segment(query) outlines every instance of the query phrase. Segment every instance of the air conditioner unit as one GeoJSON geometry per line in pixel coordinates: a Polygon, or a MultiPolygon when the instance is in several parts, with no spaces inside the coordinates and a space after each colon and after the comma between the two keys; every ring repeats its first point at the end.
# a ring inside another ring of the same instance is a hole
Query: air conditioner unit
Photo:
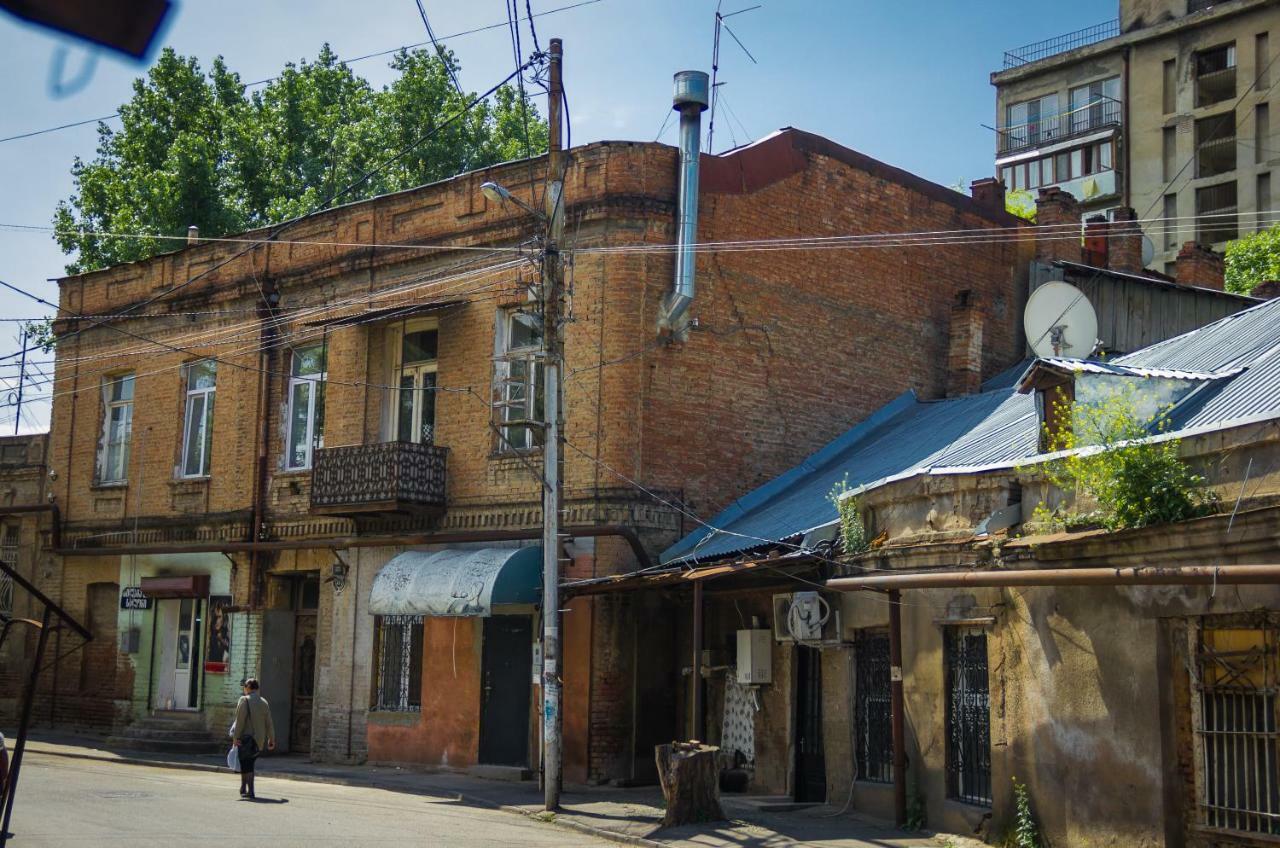
{"type": "Polygon", "coordinates": [[[839,644],[841,631],[838,601],[831,599],[816,591],[804,591],[792,593],[773,595],[773,616],[774,638],[778,641],[817,645],[839,644]]]}

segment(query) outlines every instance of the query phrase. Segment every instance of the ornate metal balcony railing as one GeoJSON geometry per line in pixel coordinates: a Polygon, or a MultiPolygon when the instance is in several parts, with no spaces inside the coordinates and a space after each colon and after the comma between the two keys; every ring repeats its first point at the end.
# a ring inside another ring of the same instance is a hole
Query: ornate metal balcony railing
{"type": "Polygon", "coordinates": [[[999,131],[999,151],[1001,155],[1053,143],[1110,126],[1117,126],[1121,123],[1123,111],[1120,101],[1103,99],[1073,111],[1051,116],[1029,123],[1004,128],[999,131]]]}
{"type": "Polygon", "coordinates": [[[1019,47],[1004,53],[1004,69],[1011,69],[1055,55],[1105,40],[1120,35],[1119,19],[1114,19],[1076,31],[1019,47]]]}
{"type": "Polygon", "coordinates": [[[342,515],[377,512],[412,512],[442,510],[446,504],[446,448],[431,445],[405,442],[382,443],[318,449],[314,456],[310,500],[311,512],[342,515]]]}

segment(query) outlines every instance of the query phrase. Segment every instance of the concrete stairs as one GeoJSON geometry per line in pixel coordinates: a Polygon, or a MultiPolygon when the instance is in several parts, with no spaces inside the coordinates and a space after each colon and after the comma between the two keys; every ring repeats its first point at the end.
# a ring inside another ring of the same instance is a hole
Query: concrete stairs
{"type": "Polygon", "coordinates": [[[231,742],[219,738],[206,727],[203,715],[196,713],[169,711],[157,711],[150,716],[135,721],[117,735],[110,737],[107,741],[109,745],[134,751],[179,754],[213,754],[225,752],[231,742]]]}

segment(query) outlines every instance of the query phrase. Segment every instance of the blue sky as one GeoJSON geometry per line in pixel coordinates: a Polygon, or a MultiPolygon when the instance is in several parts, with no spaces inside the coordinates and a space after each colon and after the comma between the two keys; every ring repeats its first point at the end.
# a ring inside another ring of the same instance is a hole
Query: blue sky
{"type": "MultiPolygon", "coordinates": [[[[1004,50],[1116,17],[1117,0],[1082,0],[1070,5],[993,0],[983,2],[823,0],[723,0],[725,13],[762,2],[762,8],[732,18],[729,23],[759,62],[754,65],[727,36],[722,42],[720,79],[726,83],[716,129],[716,150],[789,126],[804,128],[945,185],[992,173],[993,134],[980,125],[993,123],[994,92],[988,81],[1004,50]]],[[[542,43],[557,35],[565,41],[565,77],[575,144],[602,139],[654,140],[670,108],[672,72],[680,69],[710,69],[715,0],[602,0],[534,20],[542,43]]],[[[426,40],[414,0],[223,1],[177,4],[161,42],[203,62],[221,53],[246,82],[272,76],[288,61],[314,56],[325,40],[344,58],[426,40]]],[[[50,77],[61,37],[0,14],[0,78],[9,80],[0,121],[0,137],[110,114],[129,96],[131,82],[146,66],[102,54],[87,85],[70,96],[54,97],[50,77]]],[[[70,164],[75,156],[93,157],[97,129],[90,125],[0,144],[0,223],[48,226],[57,201],[71,194],[70,164]]],[[[46,279],[62,275],[65,259],[47,233],[0,230],[0,278],[56,302],[57,287],[46,279]]],[[[446,40],[462,62],[461,82],[469,90],[482,91],[510,72],[512,57],[508,31],[502,28],[446,40]]],[[[497,0],[423,0],[437,36],[505,21],[504,4],[497,0]]],[[[37,316],[50,311],[8,291],[0,293],[0,317],[37,316]]],[[[376,86],[391,80],[385,59],[368,59],[352,66],[376,86]]],[[[14,325],[0,322],[0,355],[17,350],[14,325]]],[[[65,75],[74,76],[89,54],[85,47],[71,45],[65,75]]],[[[23,431],[47,424],[47,404],[35,404],[23,431]]],[[[574,0],[532,0],[534,14],[568,4],[574,0]]],[[[0,409],[0,432],[12,432],[12,411],[0,409]]],[[[0,367],[0,382],[14,370],[0,367]]],[[[662,140],[675,140],[670,124],[662,140]]]]}

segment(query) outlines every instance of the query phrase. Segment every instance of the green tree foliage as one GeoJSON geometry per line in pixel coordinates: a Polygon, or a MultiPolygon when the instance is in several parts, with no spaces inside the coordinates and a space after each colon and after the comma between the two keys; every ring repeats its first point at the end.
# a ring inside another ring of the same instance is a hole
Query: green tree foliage
{"type": "Polygon", "coordinates": [[[1037,211],[1035,194],[1029,190],[1021,189],[1017,189],[1006,192],[1005,207],[1008,213],[1035,224],[1037,211]]]}
{"type": "Polygon", "coordinates": [[[1225,254],[1225,288],[1229,291],[1247,295],[1259,284],[1265,281],[1280,279],[1280,223],[1266,230],[1244,236],[1227,244],[1225,254]]]}
{"type": "Polygon", "coordinates": [[[1045,467],[1049,480],[1062,491],[1090,495],[1099,507],[1095,519],[1110,529],[1145,527],[1179,521],[1209,513],[1217,500],[1212,492],[1204,491],[1205,480],[1179,457],[1179,439],[1154,440],[1150,437],[1168,428],[1164,408],[1147,417],[1137,410],[1150,406],[1135,388],[1115,392],[1092,403],[1066,406],[1064,401],[1057,401],[1063,415],[1069,415],[1073,425],[1065,433],[1047,434],[1049,450],[1070,452],[1045,467]]]}
{"type": "Polygon", "coordinates": [[[842,480],[836,483],[828,494],[828,498],[836,509],[839,517],[840,535],[843,552],[849,555],[855,555],[866,551],[870,546],[862,519],[859,501],[856,496],[848,494],[852,491],[848,484],[847,474],[842,480]]]}
{"type": "MultiPolygon", "coordinates": [[[[132,99],[122,106],[119,131],[100,124],[97,154],[90,162],[77,157],[72,165],[75,193],[58,205],[54,219],[56,241],[73,259],[66,268],[72,274],[145,258],[178,245],[170,239],[136,238],[136,233],[183,237],[189,225],[199,226],[202,235],[215,237],[286,220],[321,208],[338,193],[396,153],[414,145],[439,123],[462,111],[475,94],[458,94],[447,68],[460,69],[451,51],[399,51],[389,65],[399,73],[393,83],[377,91],[350,70],[326,44],[315,60],[286,65],[279,77],[252,94],[219,57],[205,73],[197,60],[166,49],[144,78],[134,81],[132,99]]],[[[347,202],[444,179],[459,172],[546,151],[549,132],[536,107],[509,85],[339,200],[347,202]]]]}

